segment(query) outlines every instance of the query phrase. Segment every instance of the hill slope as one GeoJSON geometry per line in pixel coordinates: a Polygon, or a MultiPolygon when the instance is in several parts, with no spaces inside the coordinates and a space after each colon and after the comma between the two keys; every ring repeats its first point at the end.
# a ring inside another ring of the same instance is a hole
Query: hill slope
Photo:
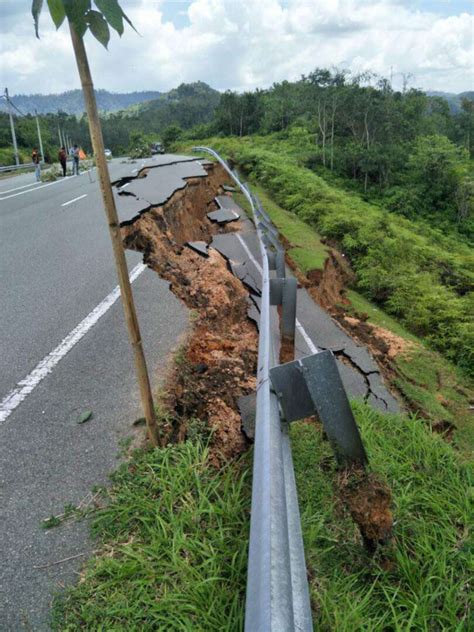
{"type": "MultiPolygon", "coordinates": [[[[81,90],[73,90],[62,93],[42,95],[43,94],[23,95],[15,95],[11,97],[14,104],[25,114],[34,113],[36,108],[39,114],[54,113],[60,111],[76,115],[82,114],[85,110],[83,98],[81,90]]],[[[125,109],[136,104],[140,103],[160,97],[161,93],[157,91],[146,91],[127,93],[114,93],[99,89],[96,92],[97,101],[99,109],[104,112],[113,112],[125,109]]],[[[6,104],[2,101],[0,104],[0,111],[6,111],[6,104]]]]}

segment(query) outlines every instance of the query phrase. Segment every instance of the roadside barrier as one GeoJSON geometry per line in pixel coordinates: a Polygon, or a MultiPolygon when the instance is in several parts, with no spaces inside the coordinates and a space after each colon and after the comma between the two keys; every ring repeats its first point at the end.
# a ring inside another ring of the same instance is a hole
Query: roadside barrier
{"type": "Polygon", "coordinates": [[[255,436],[245,621],[245,632],[311,632],[313,628],[299,510],[289,434],[289,422],[317,414],[322,423],[340,467],[365,467],[367,458],[333,354],[329,351],[323,351],[294,361],[297,283],[295,278],[286,275],[284,249],[278,239],[278,232],[258,200],[216,151],[206,147],[195,147],[194,151],[209,153],[222,165],[240,189],[250,204],[258,238],[262,264],[262,279],[255,419],[255,436]],[[292,360],[280,365],[276,353],[284,343],[287,360],[291,354],[292,360]],[[281,306],[280,329],[271,326],[279,316],[275,306],[281,306]]]}
{"type": "Polygon", "coordinates": [[[33,162],[30,163],[26,163],[18,165],[2,166],[0,166],[0,173],[5,172],[13,171],[23,169],[31,168],[35,167],[33,162]]]}

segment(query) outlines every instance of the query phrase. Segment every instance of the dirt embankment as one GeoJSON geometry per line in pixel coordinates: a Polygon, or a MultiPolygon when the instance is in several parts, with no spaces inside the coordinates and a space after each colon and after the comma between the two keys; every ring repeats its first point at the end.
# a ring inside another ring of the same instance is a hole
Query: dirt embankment
{"type": "Polygon", "coordinates": [[[244,286],[228,269],[227,261],[215,250],[209,248],[209,257],[204,257],[185,245],[187,241],[209,241],[214,233],[238,229],[237,222],[222,228],[208,220],[206,214],[215,208],[214,197],[222,192],[221,186],[226,180],[226,174],[218,164],[207,168],[208,176],[204,178],[191,178],[184,189],[176,192],[166,204],[151,209],[132,224],[122,228],[125,247],[144,252],[144,262],[170,283],[170,290],[193,310],[192,327],[186,344],[166,387],[167,418],[160,429],[163,441],[184,439],[199,424],[207,426],[212,433],[215,460],[232,458],[246,448],[247,442],[241,430],[241,421],[236,402],[238,398],[255,390],[258,335],[255,325],[247,318],[248,293],[244,286]]]}
{"type": "Polygon", "coordinates": [[[405,339],[384,328],[368,323],[366,314],[355,314],[351,308],[351,303],[346,294],[348,287],[354,284],[356,277],[347,259],[339,252],[333,248],[328,248],[328,256],[325,261],[323,270],[317,269],[311,270],[305,275],[298,270],[295,271],[299,282],[304,286],[315,300],[338,321],[341,326],[351,337],[368,347],[370,351],[386,374],[386,377],[391,378],[391,361],[399,354],[410,348],[411,343],[405,339]]]}

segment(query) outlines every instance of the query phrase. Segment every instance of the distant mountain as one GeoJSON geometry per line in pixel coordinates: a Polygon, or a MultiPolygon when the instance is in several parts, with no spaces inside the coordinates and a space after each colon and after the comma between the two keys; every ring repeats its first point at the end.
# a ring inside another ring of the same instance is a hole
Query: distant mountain
{"type": "MultiPolygon", "coordinates": [[[[58,94],[52,94],[44,95],[40,94],[26,95],[15,95],[11,96],[11,100],[20,111],[24,113],[34,113],[35,109],[41,114],[63,112],[70,114],[79,115],[85,111],[85,107],[81,90],[73,90],[58,94]]],[[[161,93],[157,91],[146,91],[127,93],[114,93],[98,89],[96,94],[99,110],[103,112],[113,112],[125,109],[131,106],[161,97],[161,93]]],[[[2,99],[0,102],[0,111],[6,111],[6,104],[2,99]]]]}
{"type": "Polygon", "coordinates": [[[466,98],[470,100],[474,100],[474,91],[468,91],[457,94],[440,91],[427,91],[426,94],[432,97],[440,97],[444,99],[448,102],[451,112],[456,113],[461,110],[461,103],[463,98],[466,98]]]}

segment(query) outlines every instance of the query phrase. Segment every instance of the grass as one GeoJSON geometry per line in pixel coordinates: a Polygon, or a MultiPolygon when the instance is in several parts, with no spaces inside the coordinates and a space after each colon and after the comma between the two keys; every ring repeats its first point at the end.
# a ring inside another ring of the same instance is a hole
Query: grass
{"type": "Polygon", "coordinates": [[[200,443],[187,443],[160,449],[136,452],[128,463],[122,465],[113,476],[113,484],[108,493],[108,505],[97,512],[93,524],[93,531],[100,541],[101,553],[88,563],[81,582],[55,603],[54,629],[62,632],[79,630],[107,631],[161,630],[232,631],[242,629],[244,595],[246,580],[248,521],[250,496],[247,460],[231,463],[218,471],[209,465],[207,448],[200,443]]]}
{"type": "Polygon", "coordinates": [[[386,329],[407,340],[421,344],[420,339],[410,332],[394,318],[388,314],[382,309],[372,303],[355,290],[348,290],[347,297],[350,301],[353,308],[358,314],[366,314],[369,322],[375,325],[386,329]]]}
{"type": "Polygon", "coordinates": [[[469,543],[469,527],[473,518],[467,492],[472,482],[469,470],[458,461],[451,447],[432,434],[416,419],[398,415],[383,415],[362,404],[354,404],[355,413],[373,469],[387,481],[393,492],[395,524],[393,541],[385,555],[369,558],[360,544],[359,535],[351,520],[334,499],[333,488],[336,473],[328,442],[321,439],[321,431],[316,425],[301,422],[292,426],[291,435],[313,609],[314,628],[323,631],[351,632],[355,630],[378,631],[440,630],[459,631],[473,629],[469,617],[469,589],[471,577],[472,547],[469,543]]]}
{"type": "Polygon", "coordinates": [[[280,232],[289,242],[288,254],[305,274],[311,270],[316,269],[323,269],[325,260],[327,257],[327,247],[322,244],[320,237],[315,230],[308,229],[308,225],[292,213],[288,212],[275,203],[262,187],[254,183],[251,188],[256,192],[262,203],[264,208],[280,232]]]}
{"type": "MultiPolygon", "coordinates": [[[[392,487],[395,520],[394,541],[382,552],[371,558],[366,553],[355,525],[334,497],[336,470],[332,454],[317,425],[303,422],[292,424],[291,435],[313,609],[314,628],[327,632],[436,630],[469,631],[469,563],[473,561],[468,528],[473,521],[467,491],[472,481],[467,466],[460,463],[451,447],[427,430],[419,420],[400,415],[383,415],[355,402],[354,409],[372,467],[392,487]]],[[[107,505],[96,512],[92,528],[99,539],[99,552],[88,564],[78,585],[68,590],[55,604],[54,629],[63,632],[80,630],[124,632],[150,630],[214,632],[242,630],[250,504],[248,456],[217,471],[209,465],[207,447],[189,442],[160,449],[135,452],[113,477],[107,505]]]]}

